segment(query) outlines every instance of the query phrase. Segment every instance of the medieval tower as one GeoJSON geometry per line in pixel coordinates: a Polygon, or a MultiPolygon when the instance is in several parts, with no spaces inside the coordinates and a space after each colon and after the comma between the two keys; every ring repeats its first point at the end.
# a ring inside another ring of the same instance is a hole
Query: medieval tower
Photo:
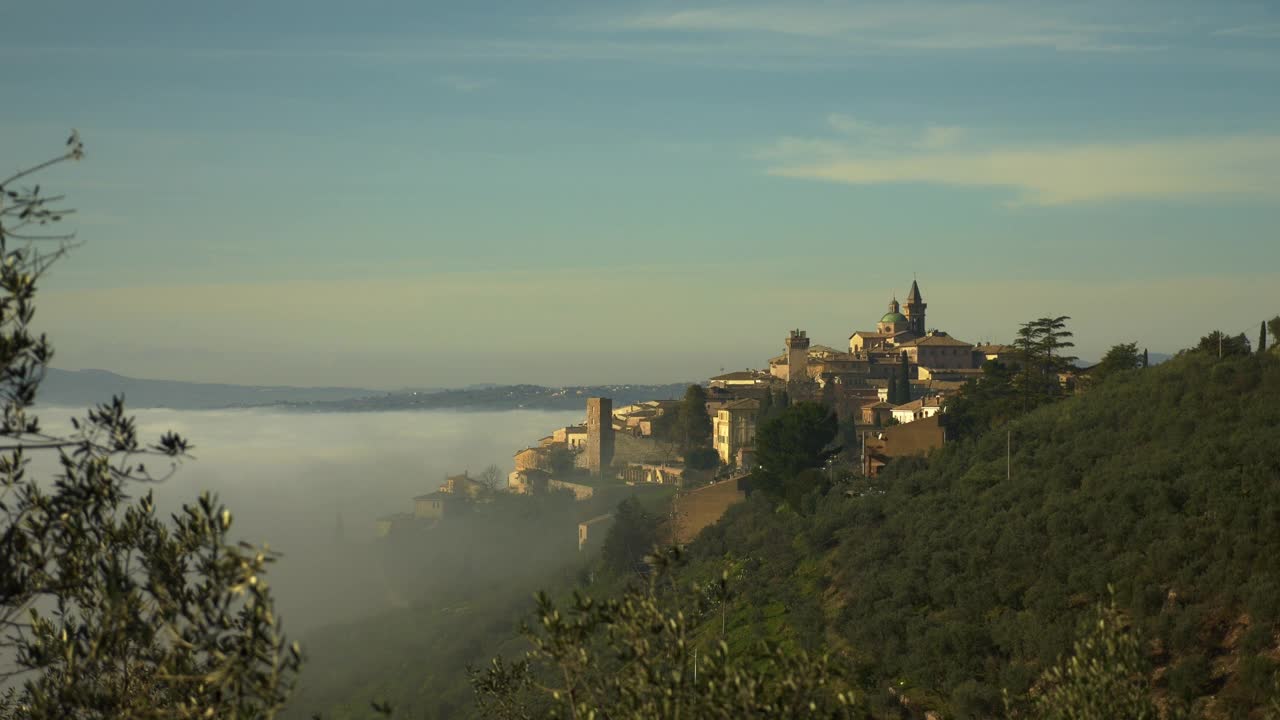
{"type": "Polygon", "coordinates": [[[792,331],[785,342],[787,358],[787,380],[791,382],[799,382],[808,380],[808,350],[810,346],[810,342],[806,332],[798,329],[792,331]]]}
{"type": "Polygon", "coordinates": [[[923,300],[917,283],[914,279],[911,288],[903,308],[909,330],[919,336],[924,336],[926,332],[925,312],[927,305],[923,300]]]}
{"type": "Polygon", "coordinates": [[[587,437],[587,445],[586,449],[588,469],[592,477],[600,477],[610,469],[614,454],[614,436],[611,398],[592,397],[587,399],[586,413],[587,437]]]}

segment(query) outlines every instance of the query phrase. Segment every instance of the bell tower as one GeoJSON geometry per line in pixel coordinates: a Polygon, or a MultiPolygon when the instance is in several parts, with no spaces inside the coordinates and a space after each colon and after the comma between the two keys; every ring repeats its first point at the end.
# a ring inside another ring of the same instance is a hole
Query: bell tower
{"type": "Polygon", "coordinates": [[[904,307],[904,312],[908,325],[908,330],[917,335],[924,336],[926,332],[925,311],[927,307],[919,290],[917,283],[914,279],[904,307]]]}

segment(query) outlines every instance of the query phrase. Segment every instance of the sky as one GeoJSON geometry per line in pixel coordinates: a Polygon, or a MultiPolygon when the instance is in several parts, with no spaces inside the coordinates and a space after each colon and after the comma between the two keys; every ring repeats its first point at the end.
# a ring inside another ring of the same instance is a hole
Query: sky
{"type": "Polygon", "coordinates": [[[490,2],[60,2],[9,6],[0,29],[0,170],[13,170],[58,153],[70,127],[81,131],[86,158],[43,174],[40,182],[69,196],[81,245],[43,280],[37,319],[56,347],[55,365],[178,380],[390,388],[496,382],[563,384],[684,381],[766,363],[792,327],[839,348],[854,330],[872,328],[894,293],[901,300],[915,277],[929,305],[928,324],[966,340],[1008,340],[1021,322],[1049,314],[1071,316],[1080,356],[1094,359],[1117,341],[1173,352],[1214,328],[1250,334],[1280,306],[1280,2],[1108,2],[490,2]]]}

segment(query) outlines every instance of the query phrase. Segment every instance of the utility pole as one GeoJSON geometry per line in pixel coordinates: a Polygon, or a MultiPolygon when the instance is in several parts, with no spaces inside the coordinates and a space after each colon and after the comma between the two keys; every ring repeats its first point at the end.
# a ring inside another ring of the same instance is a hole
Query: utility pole
{"type": "Polygon", "coordinates": [[[861,447],[860,464],[864,477],[869,476],[869,468],[866,461],[866,436],[867,432],[865,429],[861,434],[861,447]]]}

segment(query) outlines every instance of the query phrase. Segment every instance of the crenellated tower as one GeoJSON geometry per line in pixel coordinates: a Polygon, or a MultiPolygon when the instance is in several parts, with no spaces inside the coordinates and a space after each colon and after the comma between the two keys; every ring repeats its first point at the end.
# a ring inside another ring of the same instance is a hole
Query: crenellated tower
{"type": "Polygon", "coordinates": [[[785,342],[788,366],[786,379],[790,382],[800,382],[808,380],[808,352],[810,345],[810,341],[805,331],[798,329],[791,331],[785,342]]]}

